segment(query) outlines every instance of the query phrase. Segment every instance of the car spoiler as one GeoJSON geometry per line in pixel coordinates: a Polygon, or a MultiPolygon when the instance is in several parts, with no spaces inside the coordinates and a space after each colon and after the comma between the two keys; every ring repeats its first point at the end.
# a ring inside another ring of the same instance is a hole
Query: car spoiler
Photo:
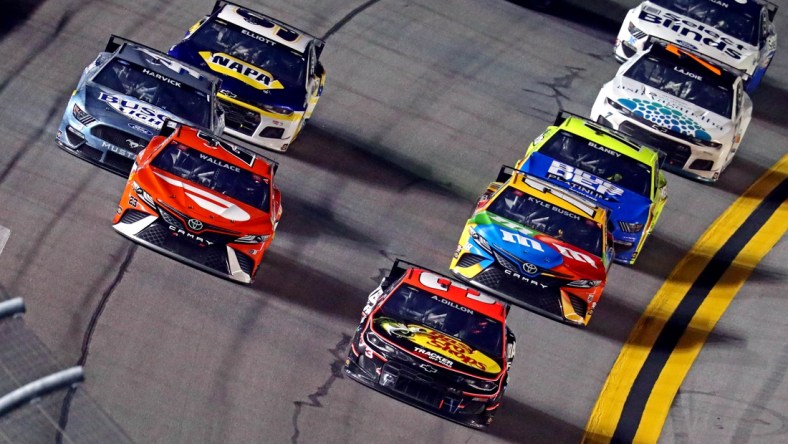
{"type": "MultiPolygon", "coordinates": [[[[215,135],[205,128],[187,125],[172,119],[166,118],[159,132],[159,135],[167,138],[176,133],[179,135],[180,129],[184,126],[189,126],[198,130],[210,136],[212,146],[221,146],[226,149],[222,143],[236,149],[239,152],[251,158],[260,158],[265,160],[271,166],[271,175],[274,176],[280,164],[275,160],[261,154],[252,151],[246,148],[221,137],[215,135]]],[[[233,153],[237,155],[239,153],[233,153]]]]}
{"type": "MultiPolygon", "coordinates": [[[[418,268],[432,273],[445,278],[454,282],[457,282],[457,280],[449,277],[442,273],[436,271],[403,259],[397,258],[388,274],[381,283],[384,289],[384,290],[393,283],[400,279],[404,275],[408,268],[418,268]]],[[[511,307],[508,303],[499,299],[495,298],[497,302],[501,303],[505,308],[507,315],[511,307]]]]}
{"type": "Polygon", "coordinates": [[[778,5],[767,0],[764,0],[764,5],[766,6],[770,21],[774,21],[775,16],[778,9],[778,5]]]}
{"type": "Polygon", "coordinates": [[[602,211],[609,212],[609,209],[596,202],[585,197],[574,191],[570,188],[553,184],[546,180],[517,169],[511,166],[503,165],[499,172],[496,182],[504,182],[510,179],[513,174],[517,173],[523,176],[522,182],[533,188],[536,188],[535,184],[542,187],[541,192],[553,195],[572,205],[589,216],[594,217],[595,211],[602,211]]]}
{"type": "Polygon", "coordinates": [[[717,59],[699,53],[675,42],[653,36],[649,36],[644,44],[644,48],[648,48],[655,43],[661,44],[662,46],[671,45],[678,47],[682,51],[690,54],[695,57],[699,58],[705,62],[725,70],[736,76],[741,77],[745,80],[747,80],[751,77],[746,72],[736,68],[717,59]]]}
{"type": "Polygon", "coordinates": [[[618,130],[606,126],[587,118],[577,114],[563,110],[558,112],[553,126],[559,126],[565,122],[570,117],[579,119],[584,121],[586,125],[597,132],[604,132],[613,138],[620,142],[628,145],[637,151],[639,151],[644,147],[657,151],[659,151],[647,145],[642,143],[628,135],[618,130]]]}
{"type": "Polygon", "coordinates": [[[210,15],[213,16],[219,12],[223,8],[228,5],[235,6],[255,13],[287,29],[290,29],[307,36],[311,38],[315,41],[315,46],[316,54],[319,59],[325,45],[325,41],[314,36],[300,29],[257,11],[230,1],[224,0],[217,0],[212,10],[210,15]]]}

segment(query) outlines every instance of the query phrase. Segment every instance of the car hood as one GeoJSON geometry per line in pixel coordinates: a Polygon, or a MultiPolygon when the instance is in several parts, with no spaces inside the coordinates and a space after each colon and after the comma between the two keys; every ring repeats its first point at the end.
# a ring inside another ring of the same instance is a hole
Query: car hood
{"type": "Polygon", "coordinates": [[[758,48],[709,26],[697,21],[648,2],[644,2],[636,9],[632,19],[635,26],[645,33],[683,46],[719,61],[725,64],[752,74],[759,56],[758,48]]]}
{"type": "Polygon", "coordinates": [[[174,210],[207,224],[212,225],[221,229],[246,234],[266,235],[272,233],[272,225],[269,214],[261,210],[232,199],[191,182],[166,173],[153,167],[148,166],[139,170],[136,177],[137,183],[159,202],[174,210]]]}
{"type": "MultiPolygon", "coordinates": [[[[84,96],[85,111],[102,123],[124,128],[131,128],[133,132],[149,140],[161,127],[166,118],[181,121],[185,120],[160,108],[135,98],[107,89],[92,85],[85,87],[84,96]]],[[[190,124],[194,123],[184,122],[190,124]]]]}
{"type": "Polygon", "coordinates": [[[650,198],[628,189],[622,188],[607,180],[585,171],[581,172],[570,166],[538,152],[533,152],[520,169],[528,174],[544,179],[551,183],[568,188],[592,200],[609,209],[616,219],[633,220],[625,216],[646,213],[651,204],[650,198]]]}
{"type": "Polygon", "coordinates": [[[495,249],[506,252],[522,262],[528,262],[544,270],[550,270],[572,278],[579,279],[605,280],[606,269],[601,258],[572,245],[489,212],[480,212],[470,222],[477,224],[475,230],[481,236],[495,249]]]}
{"type": "Polygon", "coordinates": [[[283,83],[275,78],[275,74],[271,73],[274,78],[265,85],[259,80],[260,76],[254,72],[267,72],[241,60],[208,48],[199,48],[190,40],[185,40],[173,47],[169,53],[175,57],[188,63],[218,75],[222,80],[222,92],[232,98],[257,106],[261,104],[285,106],[297,111],[305,111],[306,101],[306,85],[299,85],[283,83]]]}
{"type": "Polygon", "coordinates": [[[657,126],[657,131],[661,127],[673,132],[707,141],[723,141],[730,136],[734,128],[731,119],[706,110],[687,101],[678,98],[672,95],[623,76],[619,76],[612,82],[608,97],[630,110],[637,116],[657,126]]]}
{"type": "Polygon", "coordinates": [[[457,338],[415,322],[405,322],[383,316],[376,316],[372,322],[372,329],[380,337],[416,358],[432,365],[486,379],[494,379],[500,375],[504,368],[502,357],[494,358],[474,349],[457,338]]]}

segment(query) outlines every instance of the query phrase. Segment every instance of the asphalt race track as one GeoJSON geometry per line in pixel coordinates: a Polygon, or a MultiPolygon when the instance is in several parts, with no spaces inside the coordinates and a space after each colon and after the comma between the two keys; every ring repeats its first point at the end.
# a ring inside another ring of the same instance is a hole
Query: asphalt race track
{"type": "MultiPolygon", "coordinates": [[[[587,331],[573,328],[515,308],[509,321],[518,338],[517,358],[504,404],[487,434],[431,416],[342,377],[341,366],[366,296],[396,256],[445,271],[474,200],[503,164],[512,164],[561,108],[587,115],[600,86],[616,73],[611,45],[623,14],[613,21],[608,16],[638,2],[594,2],[603,15],[569,6],[545,14],[505,0],[241,1],[328,40],[322,59],[328,73],[325,91],[310,125],[286,155],[270,154],[281,162],[278,179],[283,197],[284,217],[254,285],[245,287],[210,276],[128,242],[109,227],[124,181],[57,148],[53,138],[68,98],[80,74],[114,33],[166,50],[213,5],[213,0],[49,0],[20,9],[18,24],[0,30],[0,225],[11,231],[0,258],[0,284],[8,293],[26,299],[28,323],[64,363],[85,362],[88,390],[137,442],[183,443],[550,442],[578,443],[604,379],[636,319],[674,266],[711,222],[786,152],[788,132],[788,56],[780,49],[760,90],[754,96],[754,116],[741,150],[718,184],[710,187],[669,174],[669,201],[655,233],[635,267],[613,266],[603,298],[587,331]]],[[[784,238],[754,272],[712,334],[679,393],[662,435],[662,442],[788,442],[788,356],[785,289],[788,278],[788,246],[784,238]]],[[[784,46],[788,46],[788,2],[783,1],[776,21],[784,46]]]]}

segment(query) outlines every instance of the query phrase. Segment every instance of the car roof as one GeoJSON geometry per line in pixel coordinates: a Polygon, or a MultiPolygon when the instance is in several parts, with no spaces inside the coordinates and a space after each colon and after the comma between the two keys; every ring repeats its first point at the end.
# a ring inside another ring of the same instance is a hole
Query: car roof
{"type": "Polygon", "coordinates": [[[269,179],[273,176],[277,167],[277,163],[240,146],[233,144],[211,134],[193,127],[181,125],[173,138],[173,140],[240,168],[269,179]]]}
{"type": "Polygon", "coordinates": [[[423,268],[411,267],[407,271],[402,282],[408,284],[439,296],[457,304],[471,309],[503,324],[505,324],[507,312],[507,308],[505,304],[486,295],[474,289],[468,290],[467,286],[436,272],[423,268]],[[438,276],[441,284],[448,285],[448,289],[445,291],[424,285],[420,279],[423,274],[433,274],[438,276]],[[472,299],[467,296],[470,290],[473,294],[480,295],[480,300],[472,299]],[[485,300],[492,300],[492,303],[485,302],[485,300]]]}
{"type": "Polygon", "coordinates": [[[557,185],[554,185],[544,180],[531,175],[526,174],[516,169],[512,174],[511,178],[507,181],[507,185],[539,199],[548,202],[582,217],[594,220],[604,226],[608,217],[608,211],[603,207],[573,191],[557,185]]]}
{"type": "Polygon", "coordinates": [[[651,166],[657,165],[658,161],[658,153],[650,148],[638,144],[624,135],[602,125],[587,119],[577,116],[568,116],[558,127],[570,133],[578,135],[600,145],[651,166]]]}
{"type": "Polygon", "coordinates": [[[218,77],[178,60],[159,51],[136,42],[115,36],[112,36],[107,46],[108,51],[118,50],[117,56],[123,59],[149,69],[177,81],[181,82],[201,91],[205,91],[212,95],[217,91],[221,81],[218,77]]]}
{"type": "Polygon", "coordinates": [[[234,24],[265,38],[274,41],[303,54],[312,40],[317,40],[314,36],[266,15],[230,2],[219,1],[215,6],[213,16],[234,24]]]}

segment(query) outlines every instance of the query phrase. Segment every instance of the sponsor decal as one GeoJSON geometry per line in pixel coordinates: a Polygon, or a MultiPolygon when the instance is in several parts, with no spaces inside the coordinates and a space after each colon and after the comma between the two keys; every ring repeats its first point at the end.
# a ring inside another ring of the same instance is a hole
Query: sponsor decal
{"type": "Polygon", "coordinates": [[[233,221],[246,221],[250,219],[251,215],[230,201],[224,199],[210,192],[203,190],[192,185],[156,172],[153,172],[156,176],[173,186],[184,188],[184,194],[195,203],[202,208],[213,213],[233,221]]]}
{"type": "Polygon", "coordinates": [[[566,182],[572,189],[579,189],[597,198],[613,197],[622,196],[625,190],[608,181],[575,167],[568,165],[554,159],[548,169],[548,177],[566,182]]]}
{"type": "Polygon", "coordinates": [[[129,196],[128,204],[132,207],[136,208],[138,203],[138,200],[132,196],[129,196]]]}
{"type": "Polygon", "coordinates": [[[504,230],[500,230],[502,236],[502,240],[506,242],[519,244],[521,246],[537,251],[544,252],[542,245],[536,240],[520,233],[515,233],[508,231],[504,230]]]}
{"type": "Polygon", "coordinates": [[[143,126],[132,123],[128,123],[128,126],[133,129],[144,134],[148,136],[153,136],[153,132],[144,127],[143,126]]]}
{"type": "Polygon", "coordinates": [[[413,348],[415,352],[424,356],[432,361],[437,362],[447,367],[453,367],[454,363],[460,363],[486,373],[497,374],[501,372],[501,367],[493,360],[481,352],[470,347],[456,338],[420,325],[414,324],[406,325],[389,318],[380,318],[375,321],[384,330],[391,335],[407,339],[418,346],[413,348]]]}
{"type": "Polygon", "coordinates": [[[581,252],[573,250],[561,245],[556,244],[555,246],[559,253],[565,257],[573,259],[577,261],[584,262],[590,265],[594,268],[598,268],[595,260],[591,257],[581,252]]]}
{"type": "Polygon", "coordinates": [[[199,54],[205,61],[209,68],[214,71],[239,80],[259,90],[284,89],[284,87],[280,81],[276,80],[272,74],[260,68],[256,67],[241,60],[224,53],[212,53],[208,51],[200,51],[199,54]]]}
{"type": "Polygon", "coordinates": [[[209,246],[214,244],[214,242],[208,240],[200,236],[195,235],[181,228],[169,224],[168,228],[174,235],[178,236],[182,236],[188,239],[204,245],[209,246]]]}
{"type": "MultiPolygon", "coordinates": [[[[695,137],[702,140],[711,141],[712,137],[696,120],[689,116],[694,115],[691,109],[683,107],[678,104],[668,100],[654,96],[652,100],[637,98],[628,99],[624,98],[618,100],[619,103],[629,109],[636,115],[675,132],[695,137]]],[[[704,115],[695,117],[700,121],[719,130],[724,128],[704,115]]]]}
{"type": "Polygon", "coordinates": [[[156,129],[161,128],[165,119],[170,116],[145,103],[134,100],[130,98],[101,92],[98,96],[98,99],[104,102],[113,109],[135,121],[156,129]]]}
{"type": "Polygon", "coordinates": [[[676,39],[676,43],[693,48],[698,44],[705,48],[715,49],[733,59],[740,61],[743,57],[743,52],[748,49],[739,42],[724,35],[712,27],[698,23],[670,12],[651,9],[647,10],[642,9],[638,18],[644,22],[660,26],[678,35],[682,39],[676,39]]]}
{"type": "Polygon", "coordinates": [[[102,141],[102,147],[112,152],[127,158],[131,159],[135,159],[136,155],[133,153],[119,147],[106,141],[102,141]]]}

